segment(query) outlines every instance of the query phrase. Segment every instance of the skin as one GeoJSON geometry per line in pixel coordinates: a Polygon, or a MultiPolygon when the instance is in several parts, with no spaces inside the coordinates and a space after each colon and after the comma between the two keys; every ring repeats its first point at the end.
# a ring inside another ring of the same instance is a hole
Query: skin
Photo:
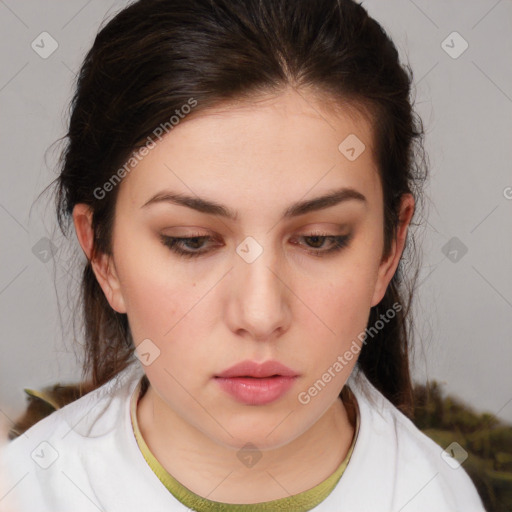
{"type": "MultiPolygon", "coordinates": [[[[314,94],[288,89],[282,93],[257,98],[190,115],[163,138],[122,181],[116,205],[112,255],[98,255],[92,260],[94,272],[113,310],[127,314],[136,346],[148,337],[161,353],[145,370],[151,386],[138,405],[137,416],[144,439],[159,461],[175,478],[192,491],[211,500],[232,503],[254,503],[282,498],[308,490],[332,475],[346,455],[355,433],[339,395],[357,360],[356,356],[306,406],[300,403],[297,396],[315,383],[366,327],[371,307],[379,303],[398,265],[415,205],[411,195],[403,196],[398,230],[390,254],[383,258],[383,191],[372,153],[372,129],[367,119],[349,110],[326,108],[314,94]],[[301,374],[286,395],[267,405],[254,406],[239,403],[221,389],[213,376],[245,359],[261,362],[274,358],[301,374]],[[164,189],[213,200],[239,212],[236,221],[205,214],[186,207],[164,202],[141,208],[150,197],[164,189]],[[366,202],[351,200],[291,219],[281,219],[282,212],[293,202],[317,197],[340,187],[352,187],[366,197],[366,202]],[[178,237],[213,235],[213,241],[186,245],[184,249],[211,252],[196,258],[184,258],[174,253],[159,240],[160,233],[178,237]],[[306,238],[316,231],[332,235],[351,234],[348,246],[319,258],[308,251],[329,249],[333,242],[306,238]],[[350,134],[355,134],[367,147],[355,161],[349,161],[337,147],[350,134]],[[235,250],[248,235],[254,238],[264,251],[254,262],[248,264],[235,250]],[[249,441],[259,449],[263,456],[253,467],[245,467],[236,454],[249,441]]],[[[78,204],[73,213],[77,236],[88,259],[92,249],[91,213],[86,205],[78,204]]]]}

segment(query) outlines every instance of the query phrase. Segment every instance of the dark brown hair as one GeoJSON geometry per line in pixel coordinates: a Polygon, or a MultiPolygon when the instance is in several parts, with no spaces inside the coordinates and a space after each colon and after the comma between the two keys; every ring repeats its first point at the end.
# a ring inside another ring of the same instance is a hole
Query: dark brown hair
{"type": "MultiPolygon", "coordinates": [[[[421,187],[427,173],[421,120],[413,110],[411,95],[412,73],[409,66],[401,64],[396,48],[382,27],[356,2],[345,0],[139,0],[121,11],[100,30],[80,69],[70,110],[69,128],[56,189],[56,201],[59,226],[65,235],[70,232],[72,210],[77,203],[89,204],[93,212],[94,254],[111,254],[111,233],[118,186],[100,197],[96,193],[130,157],[134,151],[142,147],[158,126],[166,122],[192,98],[197,102],[194,113],[222,103],[269,92],[277,93],[289,87],[315,90],[324,101],[334,107],[344,102],[358,107],[369,115],[374,132],[373,146],[383,188],[385,256],[389,250],[397,229],[400,200],[404,193],[413,193],[417,205],[421,199],[421,187]]],[[[409,229],[406,251],[382,301],[371,309],[368,326],[374,325],[395,303],[403,306],[363,348],[357,363],[372,383],[405,414],[412,415],[412,386],[409,367],[409,332],[412,325],[410,310],[417,273],[404,280],[406,263],[411,270],[413,235],[409,229]]],[[[126,315],[117,313],[109,305],[95,277],[89,261],[83,267],[81,295],[85,333],[84,379],[89,379],[93,388],[104,384],[134,360],[134,348],[126,315]]]]}

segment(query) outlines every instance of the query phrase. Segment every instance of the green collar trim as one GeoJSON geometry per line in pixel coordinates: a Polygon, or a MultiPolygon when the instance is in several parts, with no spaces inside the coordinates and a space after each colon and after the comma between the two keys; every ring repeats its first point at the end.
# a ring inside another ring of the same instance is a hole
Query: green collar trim
{"type": "Polygon", "coordinates": [[[354,399],[356,418],[355,434],[347,455],[335,472],[322,482],[311,489],[292,496],[270,501],[250,504],[240,504],[224,503],[207,499],[194,493],[179,482],[163,467],[150,450],[143,438],[138,425],[136,410],[138,401],[141,396],[140,392],[141,388],[142,377],[132,395],[130,403],[130,411],[132,427],[139,448],[148,464],[152,470],[172,495],[183,504],[193,510],[204,512],[273,512],[294,510],[296,512],[307,512],[323,501],[330,494],[337,484],[349,462],[359,433],[360,415],[356,400],[354,399]]]}

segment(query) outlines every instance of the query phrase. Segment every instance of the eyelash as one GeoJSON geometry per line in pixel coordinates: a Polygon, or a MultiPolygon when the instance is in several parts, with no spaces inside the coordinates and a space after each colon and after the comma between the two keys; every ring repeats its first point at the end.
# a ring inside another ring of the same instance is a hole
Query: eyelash
{"type": "MultiPolygon", "coordinates": [[[[162,243],[171,250],[180,256],[187,258],[194,258],[210,252],[210,250],[194,251],[184,250],[179,244],[188,242],[194,240],[212,239],[212,237],[198,234],[197,235],[188,237],[171,237],[163,235],[160,235],[162,243]]],[[[317,257],[323,257],[327,255],[331,255],[340,251],[348,245],[351,235],[341,235],[339,236],[322,233],[310,233],[312,234],[299,236],[299,238],[317,238],[330,239],[333,243],[332,247],[327,250],[320,250],[310,249],[305,251],[317,257]]]]}

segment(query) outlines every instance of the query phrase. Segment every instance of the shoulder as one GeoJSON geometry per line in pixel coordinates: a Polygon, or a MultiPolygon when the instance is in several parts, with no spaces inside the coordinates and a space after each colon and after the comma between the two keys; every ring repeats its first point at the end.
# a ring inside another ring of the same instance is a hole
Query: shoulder
{"type": "Polygon", "coordinates": [[[0,455],[0,467],[9,477],[9,484],[21,490],[17,493],[23,498],[23,487],[27,490],[31,498],[44,502],[45,489],[54,486],[72,472],[86,481],[87,459],[98,453],[104,453],[106,448],[115,442],[116,430],[123,424],[127,400],[143,372],[138,365],[132,364],[102,386],[43,418],[15,439],[4,445],[0,455]],[[78,467],[83,475],[78,475],[78,467]]]}
{"type": "Polygon", "coordinates": [[[18,437],[8,443],[5,447],[4,453],[6,456],[31,448],[35,448],[39,442],[52,441],[57,444],[63,444],[74,441],[76,435],[80,438],[94,438],[99,437],[108,432],[115,426],[119,416],[123,412],[123,408],[131,390],[135,387],[142,373],[140,367],[132,364],[121,372],[108,382],[78,399],[53,412],[36,423],[18,437]],[[73,432],[73,436],[67,436],[73,432]]]}
{"type": "Polygon", "coordinates": [[[449,457],[446,451],[417,428],[412,421],[401,412],[374,387],[361,371],[356,370],[347,383],[356,396],[360,411],[360,430],[349,466],[354,462],[353,467],[365,474],[369,467],[373,476],[387,482],[387,494],[392,506],[405,511],[484,511],[482,503],[474,485],[461,464],[455,458],[449,457]]]}

